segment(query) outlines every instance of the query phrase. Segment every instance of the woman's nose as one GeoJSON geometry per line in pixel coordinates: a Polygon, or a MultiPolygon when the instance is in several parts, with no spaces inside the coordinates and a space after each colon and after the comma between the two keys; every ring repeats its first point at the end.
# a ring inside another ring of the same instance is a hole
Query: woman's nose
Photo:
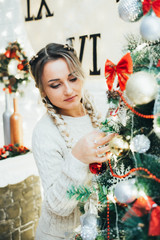
{"type": "Polygon", "coordinates": [[[65,94],[67,95],[71,95],[73,90],[71,86],[69,86],[71,85],[67,83],[65,86],[65,94]]]}

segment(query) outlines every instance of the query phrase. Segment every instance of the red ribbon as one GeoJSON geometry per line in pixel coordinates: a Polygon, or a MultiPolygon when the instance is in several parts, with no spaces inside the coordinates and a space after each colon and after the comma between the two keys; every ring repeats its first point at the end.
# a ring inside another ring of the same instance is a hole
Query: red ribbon
{"type": "Polygon", "coordinates": [[[143,13],[144,15],[148,13],[151,9],[152,7],[152,9],[155,13],[157,17],[160,17],[160,0],[143,0],[142,5],[143,13]]]}
{"type": "Polygon", "coordinates": [[[121,90],[124,91],[126,86],[126,83],[128,79],[129,78],[127,74],[132,74],[133,72],[133,66],[132,59],[130,53],[127,53],[127,54],[123,56],[121,60],[119,61],[117,65],[114,65],[111,61],[107,59],[105,65],[105,76],[107,80],[108,89],[111,91],[113,87],[114,80],[117,73],[119,85],[121,90]]]}
{"type": "Polygon", "coordinates": [[[160,60],[159,60],[156,66],[156,67],[160,67],[160,60]]]}
{"type": "Polygon", "coordinates": [[[149,197],[143,198],[145,197],[139,197],[135,202],[131,208],[129,210],[124,216],[122,219],[124,221],[125,221],[132,216],[135,216],[142,217],[142,216],[150,213],[150,218],[148,235],[151,236],[160,236],[160,206],[159,206],[149,197]]]}
{"type": "Polygon", "coordinates": [[[160,236],[160,206],[157,206],[155,203],[155,208],[153,205],[152,208],[150,219],[149,230],[148,235],[151,236],[160,236]]]}

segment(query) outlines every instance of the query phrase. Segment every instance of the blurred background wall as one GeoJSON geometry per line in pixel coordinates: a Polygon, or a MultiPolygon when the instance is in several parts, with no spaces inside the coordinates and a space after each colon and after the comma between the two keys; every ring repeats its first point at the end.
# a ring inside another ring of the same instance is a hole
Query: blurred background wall
{"type": "MultiPolygon", "coordinates": [[[[16,41],[20,43],[29,59],[41,48],[50,42],[69,43],[73,45],[77,52],[78,56],[81,56],[82,65],[86,74],[86,86],[94,97],[98,109],[104,116],[107,110],[106,87],[104,75],[104,67],[106,59],[109,59],[116,64],[123,55],[122,49],[125,43],[125,38],[128,33],[139,33],[139,22],[129,23],[122,20],[118,14],[118,3],[114,0],[27,0],[0,0],[0,52],[3,53],[9,42],[16,41]]],[[[19,111],[23,119],[23,123],[24,145],[31,148],[31,141],[32,131],[37,121],[44,112],[44,109],[39,96],[38,90],[35,88],[33,79],[30,78],[30,82],[25,86],[21,86],[24,91],[24,96],[18,98],[19,111]]],[[[2,116],[5,107],[3,85],[0,83],[0,115],[2,116]]],[[[0,127],[0,146],[4,146],[2,117],[1,116],[0,127]]]]}

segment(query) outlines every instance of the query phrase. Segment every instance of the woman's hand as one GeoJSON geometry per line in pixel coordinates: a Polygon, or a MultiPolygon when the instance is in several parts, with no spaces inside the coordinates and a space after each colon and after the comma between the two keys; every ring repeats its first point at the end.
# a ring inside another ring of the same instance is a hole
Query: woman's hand
{"type": "Polygon", "coordinates": [[[88,164],[96,162],[103,162],[107,161],[110,155],[111,154],[107,154],[109,151],[110,150],[108,145],[105,145],[116,135],[115,133],[111,133],[111,134],[106,136],[105,133],[96,130],[86,135],[78,141],[74,147],[73,146],[72,152],[73,156],[80,160],[82,162],[88,164]]]}

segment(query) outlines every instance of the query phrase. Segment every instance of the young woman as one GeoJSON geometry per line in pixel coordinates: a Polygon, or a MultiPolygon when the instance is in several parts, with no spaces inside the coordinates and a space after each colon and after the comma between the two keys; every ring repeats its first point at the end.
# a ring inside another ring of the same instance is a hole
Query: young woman
{"type": "Polygon", "coordinates": [[[109,151],[107,144],[113,135],[106,136],[99,129],[99,117],[89,96],[83,88],[84,75],[82,71],[80,63],[73,48],[66,45],[51,43],[37,53],[37,55],[30,60],[30,69],[36,83],[36,87],[38,87],[44,103],[48,111],[37,124],[33,132],[32,144],[32,148],[34,156],[39,172],[44,191],[44,197],[42,207],[41,215],[36,233],[36,240],[55,240],[66,239],[69,232],[73,232],[76,227],[80,224],[80,213],[75,199],[68,199],[66,193],[71,185],[80,185],[87,184],[91,177],[89,170],[89,164],[95,162],[102,162],[107,161],[108,157],[105,153],[109,151]]]}

